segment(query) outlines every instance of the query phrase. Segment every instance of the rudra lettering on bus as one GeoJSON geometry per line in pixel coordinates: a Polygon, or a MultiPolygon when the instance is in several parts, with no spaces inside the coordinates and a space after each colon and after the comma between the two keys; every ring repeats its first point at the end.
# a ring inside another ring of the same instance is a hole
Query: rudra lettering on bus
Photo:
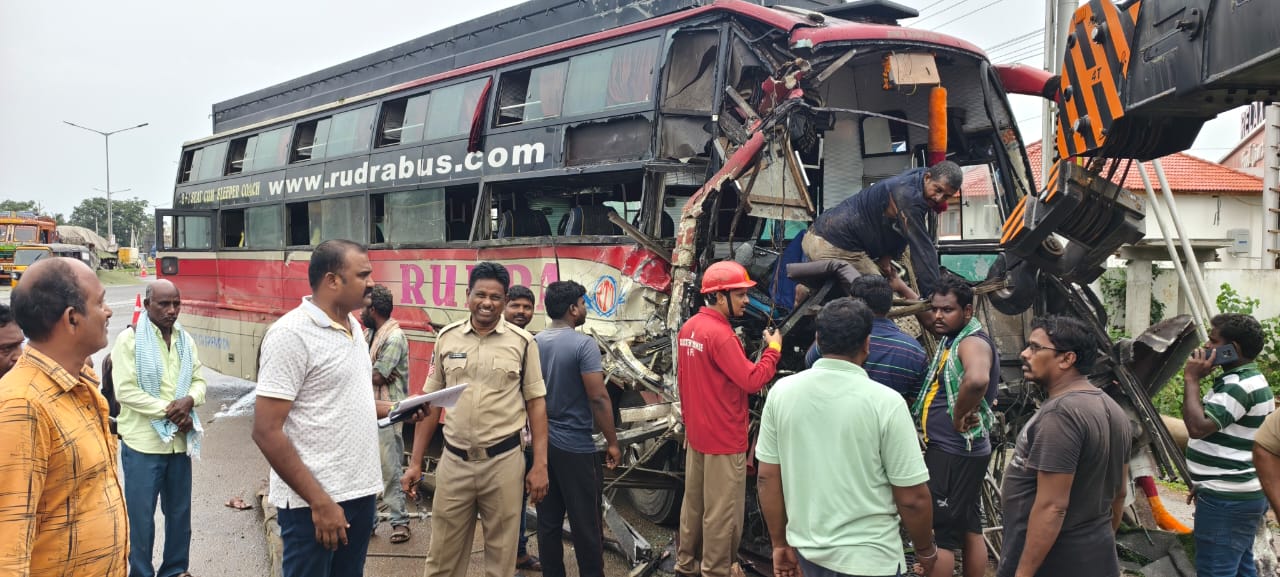
{"type": "Polygon", "coordinates": [[[506,167],[509,163],[513,166],[532,166],[542,163],[545,158],[545,145],[540,142],[512,146],[510,151],[506,148],[495,148],[486,152],[478,151],[465,154],[459,162],[451,154],[444,154],[433,157],[413,159],[402,154],[396,161],[379,164],[366,161],[357,168],[329,172],[324,188],[331,189],[409,179],[415,177],[428,177],[453,173],[478,171],[487,166],[496,169],[506,167]]]}
{"type": "MultiPolygon", "coordinates": [[[[465,301],[466,281],[475,263],[434,263],[427,267],[430,273],[430,303],[423,293],[423,285],[428,282],[428,276],[421,265],[410,263],[400,263],[401,281],[401,304],[414,305],[428,305],[437,307],[460,308],[465,301]]],[[[558,268],[555,262],[542,263],[541,271],[536,284],[532,282],[533,278],[530,268],[523,264],[505,264],[511,276],[511,285],[527,285],[537,293],[537,310],[543,310],[542,290],[544,286],[559,280],[558,268]]]]}

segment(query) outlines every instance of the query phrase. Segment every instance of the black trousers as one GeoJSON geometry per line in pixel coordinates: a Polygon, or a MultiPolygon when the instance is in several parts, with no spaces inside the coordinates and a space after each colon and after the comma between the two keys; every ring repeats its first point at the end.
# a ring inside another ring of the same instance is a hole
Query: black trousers
{"type": "Polygon", "coordinates": [[[537,534],[543,577],[565,577],[562,525],[567,513],[580,577],[603,577],[602,462],[600,453],[570,453],[548,443],[548,463],[549,485],[547,495],[537,506],[537,534]]]}

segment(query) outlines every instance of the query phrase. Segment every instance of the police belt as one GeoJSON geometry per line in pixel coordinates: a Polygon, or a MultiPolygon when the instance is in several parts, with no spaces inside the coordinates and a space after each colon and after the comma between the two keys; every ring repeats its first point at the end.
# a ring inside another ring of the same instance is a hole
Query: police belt
{"type": "Polygon", "coordinates": [[[481,449],[480,448],[464,449],[459,448],[451,444],[446,440],[444,444],[445,449],[454,454],[461,459],[465,461],[481,461],[494,458],[519,446],[521,441],[519,431],[505,439],[489,447],[481,449]]]}

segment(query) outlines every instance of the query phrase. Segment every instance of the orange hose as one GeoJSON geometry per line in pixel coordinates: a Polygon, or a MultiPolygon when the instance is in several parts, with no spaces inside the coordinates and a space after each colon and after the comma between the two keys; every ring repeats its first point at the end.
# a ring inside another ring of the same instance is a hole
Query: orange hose
{"type": "Polygon", "coordinates": [[[940,85],[931,89],[929,108],[929,135],[927,147],[928,155],[927,161],[930,166],[945,160],[946,156],[948,136],[947,131],[947,90],[940,85]]]}
{"type": "Polygon", "coordinates": [[[1147,498],[1158,528],[1178,534],[1190,534],[1192,530],[1183,525],[1179,520],[1171,515],[1164,506],[1159,496],[1154,480],[1149,476],[1143,476],[1135,479],[1136,484],[1143,492],[1147,498]]]}
{"type": "Polygon", "coordinates": [[[1153,515],[1158,527],[1163,530],[1179,534],[1189,534],[1193,531],[1188,528],[1166,510],[1159,496],[1153,496],[1148,499],[1153,515]]]}

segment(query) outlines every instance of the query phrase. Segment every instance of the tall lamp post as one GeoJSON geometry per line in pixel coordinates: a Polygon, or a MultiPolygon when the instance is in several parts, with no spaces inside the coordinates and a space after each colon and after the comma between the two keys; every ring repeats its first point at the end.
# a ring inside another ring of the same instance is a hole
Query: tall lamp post
{"type": "Polygon", "coordinates": [[[104,138],[104,143],[106,159],[106,188],[105,192],[107,196],[107,236],[108,242],[114,242],[111,193],[110,178],[109,145],[109,137],[114,134],[147,126],[150,123],[143,123],[138,125],[107,132],[102,131],[80,125],[64,120],[63,122],[68,125],[102,135],[104,138]]]}

